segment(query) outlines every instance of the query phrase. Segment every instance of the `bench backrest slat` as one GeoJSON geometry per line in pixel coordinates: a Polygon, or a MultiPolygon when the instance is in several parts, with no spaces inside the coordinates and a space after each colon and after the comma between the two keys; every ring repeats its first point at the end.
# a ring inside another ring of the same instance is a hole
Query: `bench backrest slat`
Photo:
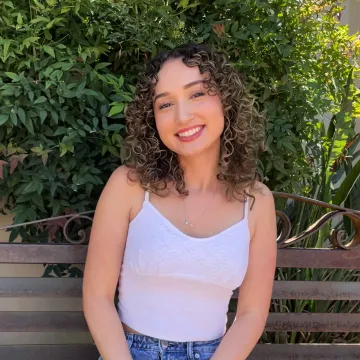
{"type": "MultiPolygon", "coordinates": [[[[49,263],[51,264],[58,263],[84,264],[86,257],[87,245],[43,244],[16,244],[0,243],[0,263],[17,263],[40,264],[49,263]]],[[[277,267],[289,268],[328,268],[351,269],[359,269],[360,263],[360,246],[351,250],[335,249],[308,249],[294,248],[278,249],[277,267]]]]}
{"type": "Polygon", "coordinates": [[[333,345],[331,344],[302,344],[286,345],[270,344],[272,345],[264,344],[260,344],[255,347],[255,349],[249,357],[248,360],[303,360],[358,360],[360,352],[360,344],[333,345]]]}
{"type": "Polygon", "coordinates": [[[82,278],[50,278],[0,278],[0,298],[7,298],[11,297],[26,298],[38,297],[45,298],[55,298],[82,297],[82,278]]]}
{"type": "Polygon", "coordinates": [[[97,350],[93,344],[81,344],[79,345],[12,345],[0,346],[0,359],[13,360],[40,360],[44,359],[59,360],[95,360],[99,357],[97,350]]]}
{"type": "MultiPolygon", "coordinates": [[[[82,278],[0,278],[0,298],[20,297],[27,298],[41,297],[42,298],[57,298],[78,297],[82,296],[82,278]]],[[[272,299],[329,300],[360,300],[360,284],[356,282],[324,281],[275,281],[274,285],[272,299]]],[[[233,293],[233,298],[238,298],[238,289],[233,293]]]]}
{"type": "MultiPolygon", "coordinates": [[[[360,300],[360,283],[358,282],[323,281],[284,281],[275,281],[274,284],[272,298],[275,299],[291,299],[314,300],[360,300]]],[[[233,298],[238,298],[238,289],[233,293],[233,298]]]]}
{"type": "Polygon", "coordinates": [[[0,332],[64,332],[62,331],[71,332],[87,332],[88,328],[86,324],[83,312],[79,311],[51,311],[53,312],[45,311],[0,311],[0,332]]]}

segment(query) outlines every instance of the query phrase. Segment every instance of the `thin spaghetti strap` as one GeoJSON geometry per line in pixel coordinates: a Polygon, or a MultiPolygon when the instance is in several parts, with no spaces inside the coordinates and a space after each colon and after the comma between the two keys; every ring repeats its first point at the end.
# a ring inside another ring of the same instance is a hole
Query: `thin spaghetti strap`
{"type": "Polygon", "coordinates": [[[247,195],[245,195],[244,213],[244,218],[245,220],[248,216],[249,208],[249,196],[247,195]]]}
{"type": "Polygon", "coordinates": [[[145,191],[144,201],[149,202],[149,191],[145,191]]]}
{"type": "Polygon", "coordinates": [[[245,220],[248,216],[249,206],[249,198],[247,195],[245,199],[244,210],[244,218],[245,220]]]}

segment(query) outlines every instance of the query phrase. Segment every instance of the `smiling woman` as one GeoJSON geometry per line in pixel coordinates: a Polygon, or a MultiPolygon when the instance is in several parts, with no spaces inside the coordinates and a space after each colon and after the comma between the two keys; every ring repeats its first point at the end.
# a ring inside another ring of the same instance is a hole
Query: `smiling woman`
{"type": "Polygon", "coordinates": [[[264,119],[256,110],[238,74],[222,55],[202,45],[185,45],[171,51],[159,54],[147,66],[138,84],[135,98],[126,111],[129,156],[125,165],[115,171],[104,189],[96,209],[84,274],[84,311],[91,333],[104,360],[124,359],[145,360],[155,359],[174,360],[207,359],[218,360],[237,360],[246,359],[262,333],[269,309],[276,259],[276,220],[274,202],[270,190],[258,180],[256,169],[257,156],[263,142],[264,119]],[[240,286],[237,318],[226,333],[227,311],[232,292],[240,286]],[[112,302],[117,282],[119,291],[118,314],[112,302]]]}
{"type": "Polygon", "coordinates": [[[126,142],[129,154],[136,155],[130,157],[126,163],[130,168],[135,168],[142,186],[152,191],[166,188],[170,181],[176,179],[175,186],[181,195],[186,195],[185,184],[183,178],[183,167],[178,167],[178,159],[174,154],[183,151],[189,153],[206,150],[208,146],[218,153],[213,155],[219,158],[220,171],[219,178],[228,182],[230,198],[237,195],[238,191],[254,184],[257,178],[256,165],[259,151],[263,149],[264,135],[264,117],[257,111],[255,102],[247,93],[241,77],[222,55],[202,45],[185,45],[168,52],[160,53],[148,65],[138,84],[138,91],[133,102],[126,110],[128,135],[126,142]],[[193,137],[199,141],[179,141],[179,133],[193,129],[201,126],[200,134],[193,137]]]}
{"type": "Polygon", "coordinates": [[[181,156],[185,156],[207,151],[212,147],[216,153],[220,148],[220,138],[224,128],[224,115],[220,97],[216,94],[209,94],[206,87],[209,80],[209,73],[200,74],[199,67],[189,67],[185,65],[181,59],[174,59],[165,62],[158,74],[158,81],[154,89],[154,114],[157,131],[161,140],[166,147],[173,152],[181,156]]]}

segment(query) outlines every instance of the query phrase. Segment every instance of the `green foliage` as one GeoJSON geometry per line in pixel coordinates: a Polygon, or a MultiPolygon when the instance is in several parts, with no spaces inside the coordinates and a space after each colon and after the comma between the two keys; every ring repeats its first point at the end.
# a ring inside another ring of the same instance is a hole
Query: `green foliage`
{"type": "MultiPolygon", "coordinates": [[[[1,198],[5,199],[5,207],[15,213],[15,224],[61,214],[69,210],[79,212],[94,208],[101,189],[112,171],[120,164],[120,156],[123,139],[123,110],[127,102],[131,101],[137,76],[145,57],[157,52],[153,41],[164,36],[182,42],[179,22],[170,15],[159,18],[164,9],[143,5],[139,10],[136,5],[118,4],[107,1],[55,1],[39,2],[35,0],[29,2],[1,1],[0,58],[0,147],[1,155],[0,170],[1,198]]],[[[33,234],[22,233],[24,240],[31,240],[33,234]]]]}
{"type": "MultiPolygon", "coordinates": [[[[267,112],[268,121],[266,150],[258,167],[271,189],[308,194],[324,181],[328,184],[332,174],[332,165],[350,136],[354,136],[351,125],[356,103],[350,98],[345,109],[341,109],[345,94],[355,98],[355,92],[346,92],[349,75],[358,73],[350,58],[356,53],[359,43],[356,38],[347,36],[347,28],[338,25],[333,15],[341,9],[336,1],[323,1],[321,7],[318,1],[278,0],[270,1],[236,0],[199,1],[91,0],[38,1],[0,0],[0,186],[0,197],[5,200],[4,209],[15,212],[15,222],[19,223],[74,211],[78,212],[93,209],[103,186],[113,169],[121,163],[124,121],[123,109],[132,98],[137,79],[145,61],[162,49],[168,49],[185,42],[207,42],[227,54],[231,61],[243,75],[248,88],[258,100],[259,107],[267,112]],[[337,134],[338,139],[330,146],[324,137],[325,127],[322,120],[325,113],[338,114],[329,129],[337,134]],[[310,159],[316,149],[330,155],[320,174],[310,159]]],[[[25,231],[21,234],[26,242],[34,237],[25,231]]]]}

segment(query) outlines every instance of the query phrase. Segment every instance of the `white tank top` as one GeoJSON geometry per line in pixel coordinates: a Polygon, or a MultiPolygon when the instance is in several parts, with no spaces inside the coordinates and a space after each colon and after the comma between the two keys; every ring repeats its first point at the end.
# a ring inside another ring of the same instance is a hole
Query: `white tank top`
{"type": "Polygon", "coordinates": [[[248,197],[245,204],[244,219],[217,234],[206,238],[196,238],[185,234],[177,228],[149,202],[149,193],[146,192],[142,209],[130,223],[128,233],[119,283],[119,315],[122,322],[136,331],[148,336],[170,341],[207,341],[216,339],[224,335],[226,328],[228,305],[233,291],[242,284],[248,265],[250,235],[248,225],[248,197]]]}

